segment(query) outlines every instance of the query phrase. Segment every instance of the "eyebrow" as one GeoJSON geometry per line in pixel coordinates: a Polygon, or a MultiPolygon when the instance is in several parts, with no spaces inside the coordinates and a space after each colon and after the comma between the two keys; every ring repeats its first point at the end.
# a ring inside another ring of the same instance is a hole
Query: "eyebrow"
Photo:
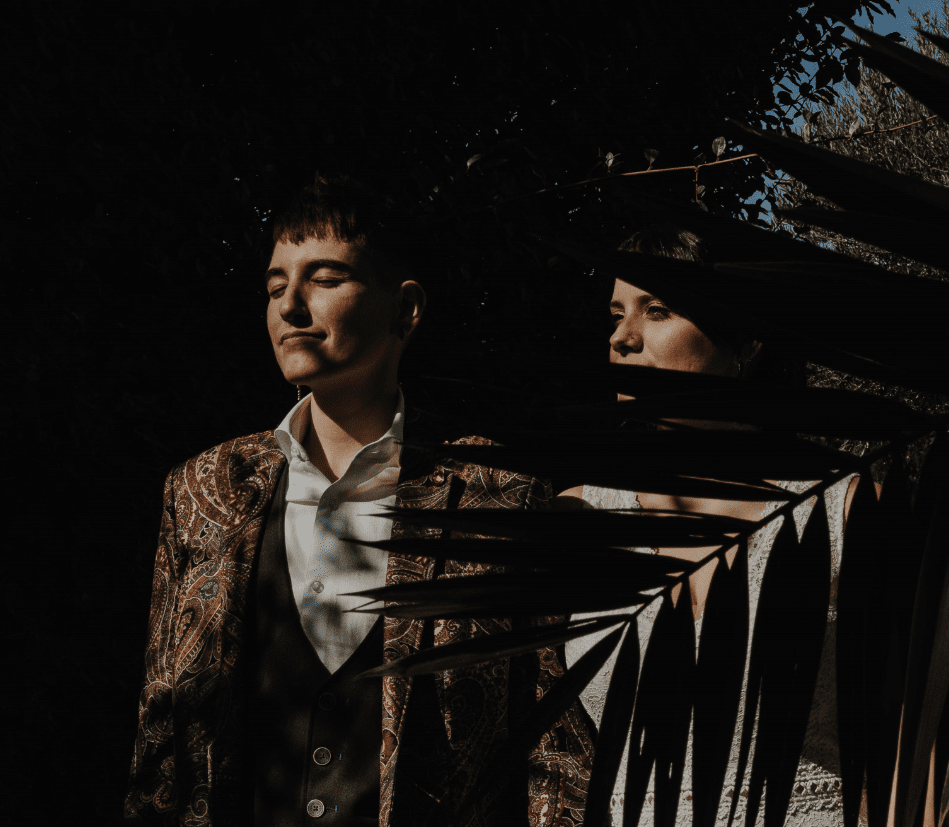
{"type": "MultiPolygon", "coordinates": [[[[330,269],[346,273],[350,277],[356,276],[356,272],[352,266],[342,261],[331,259],[314,259],[305,263],[304,268],[304,273],[308,275],[321,269],[330,269]]],[[[271,277],[280,276],[287,277],[287,273],[283,268],[277,267],[272,267],[267,270],[264,275],[265,285],[271,277]]]]}

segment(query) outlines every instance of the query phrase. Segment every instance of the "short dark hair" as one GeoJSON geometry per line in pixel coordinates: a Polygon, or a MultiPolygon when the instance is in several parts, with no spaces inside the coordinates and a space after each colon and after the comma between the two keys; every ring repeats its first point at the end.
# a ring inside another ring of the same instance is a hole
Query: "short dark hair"
{"type": "MultiPolygon", "coordinates": [[[[637,232],[619,245],[618,250],[675,258],[702,264],[707,253],[704,241],[698,235],[667,222],[656,222],[637,232]]],[[[806,361],[773,342],[763,343],[756,370],[751,376],[760,380],[782,381],[801,386],[806,382],[806,361]]],[[[696,312],[689,312],[689,318],[713,341],[738,353],[744,342],[756,338],[752,331],[721,325],[696,308],[696,312]]]]}
{"type": "Polygon", "coordinates": [[[315,183],[296,192],[287,207],[277,214],[272,229],[272,245],[282,242],[300,244],[310,238],[323,239],[331,237],[347,242],[354,242],[368,253],[370,258],[380,253],[383,260],[375,259],[375,273],[383,288],[395,290],[413,269],[411,261],[412,221],[407,212],[390,197],[381,194],[364,183],[344,174],[324,176],[317,173],[315,183]]]}

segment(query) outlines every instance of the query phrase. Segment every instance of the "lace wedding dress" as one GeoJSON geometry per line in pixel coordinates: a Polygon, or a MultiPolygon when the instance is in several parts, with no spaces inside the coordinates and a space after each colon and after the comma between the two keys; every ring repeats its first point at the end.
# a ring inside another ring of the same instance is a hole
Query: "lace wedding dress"
{"type": "MultiPolygon", "coordinates": [[[[831,598],[818,678],[801,759],[798,767],[785,827],[839,827],[843,824],[839,757],[837,745],[835,666],[836,592],[840,565],[846,492],[853,477],[847,477],[824,493],[831,538],[831,598]]],[[[753,629],[762,578],[772,544],[785,517],[779,517],[751,536],[748,543],[749,609],[749,629],[753,629]]],[[[617,654],[615,649],[611,657],[581,695],[582,703],[598,727],[601,721],[606,695],[617,654]]],[[[589,506],[600,509],[640,508],[636,493],[584,485],[582,498],[589,506]]],[[[685,827],[692,822],[692,738],[690,729],[685,768],[676,819],[677,827],[685,827]]],[[[739,742],[737,734],[733,741],[724,793],[719,803],[717,825],[726,826],[735,787],[739,742]]],[[[622,827],[628,745],[617,776],[611,803],[611,814],[614,827],[622,827]]],[[[567,665],[571,666],[593,645],[609,633],[610,629],[567,642],[565,646],[567,665]]],[[[656,600],[638,616],[638,632],[641,651],[644,655],[661,600],[656,600]]],[[[800,537],[816,501],[816,495],[794,509],[795,524],[800,537]]],[[[654,827],[653,795],[654,775],[651,780],[638,827],[654,827]]],[[[739,827],[744,824],[747,789],[741,788],[733,824],[739,827]]],[[[816,483],[810,482],[784,482],[782,488],[801,494],[816,483]]],[[[593,617],[627,612],[627,607],[608,612],[577,614],[574,618],[593,617]]],[[[742,691],[738,721],[743,720],[747,683],[742,691]]],[[[764,803],[763,799],[756,818],[756,827],[764,824],[764,803]]],[[[702,618],[695,622],[697,647],[700,638],[702,622],[702,618]]],[[[765,515],[772,513],[782,503],[772,502],[767,505],[765,515]]],[[[651,549],[641,548],[636,551],[656,553],[651,549]]],[[[754,755],[753,743],[748,768],[754,755]]]]}

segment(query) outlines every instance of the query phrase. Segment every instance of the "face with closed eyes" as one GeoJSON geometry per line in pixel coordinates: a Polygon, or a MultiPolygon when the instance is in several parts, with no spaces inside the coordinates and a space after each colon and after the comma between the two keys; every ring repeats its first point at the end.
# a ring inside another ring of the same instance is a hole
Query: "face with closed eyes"
{"type": "MultiPolygon", "coordinates": [[[[658,298],[618,278],[615,282],[610,307],[614,329],[610,339],[610,362],[684,371],[730,376],[736,376],[738,372],[736,356],[731,350],[714,342],[687,317],[678,313],[658,298]]],[[[620,402],[632,398],[618,393],[620,402]]]]}
{"type": "Polygon", "coordinates": [[[384,377],[395,374],[403,344],[392,328],[402,326],[409,334],[418,322],[424,295],[416,282],[406,282],[395,292],[384,289],[376,278],[372,265],[362,248],[353,243],[329,237],[322,239],[310,238],[299,245],[280,241],[276,244],[266,276],[268,296],[267,324],[277,360],[286,379],[291,383],[316,388],[345,388],[377,383],[384,377]]]}

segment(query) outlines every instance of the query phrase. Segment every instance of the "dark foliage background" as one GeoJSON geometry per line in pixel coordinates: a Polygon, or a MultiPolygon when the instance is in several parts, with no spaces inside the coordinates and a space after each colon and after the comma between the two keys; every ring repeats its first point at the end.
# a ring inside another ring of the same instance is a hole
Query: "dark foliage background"
{"type": "MultiPolygon", "coordinates": [[[[338,4],[222,2],[14,4],[3,27],[2,258],[9,291],[2,318],[10,335],[2,358],[10,393],[1,407],[9,447],[5,479],[11,515],[3,582],[4,644],[10,666],[4,715],[2,810],[15,823],[32,823],[56,800],[105,824],[117,822],[131,754],[162,479],[174,464],[228,438],[273,427],[295,398],[275,366],[264,328],[260,254],[267,216],[317,169],[355,173],[402,199],[430,230],[416,266],[431,298],[426,327],[406,356],[405,381],[410,404],[463,400],[455,385],[419,379],[431,373],[498,383],[551,401],[604,397],[591,365],[604,357],[606,283],[585,276],[588,290],[575,287],[577,271],[527,235],[531,229],[614,244],[646,221],[596,186],[526,197],[537,191],[596,176],[646,169],[645,149],[658,151],[655,167],[689,165],[709,149],[726,115],[753,124],[787,127],[802,104],[832,97],[831,84],[857,69],[840,51],[842,29],[831,21],[888,5],[862,0],[694,3],[683,0],[631,4],[619,15],[614,4],[549,2],[454,4],[417,0],[400,3],[397,19],[379,2],[355,0],[338,4]],[[817,61],[816,78],[804,73],[804,57],[817,61]]],[[[702,170],[707,209],[760,221],[752,196],[772,186],[759,159],[702,170]]],[[[692,169],[636,178],[645,191],[685,201],[695,197],[692,169]]]]}

